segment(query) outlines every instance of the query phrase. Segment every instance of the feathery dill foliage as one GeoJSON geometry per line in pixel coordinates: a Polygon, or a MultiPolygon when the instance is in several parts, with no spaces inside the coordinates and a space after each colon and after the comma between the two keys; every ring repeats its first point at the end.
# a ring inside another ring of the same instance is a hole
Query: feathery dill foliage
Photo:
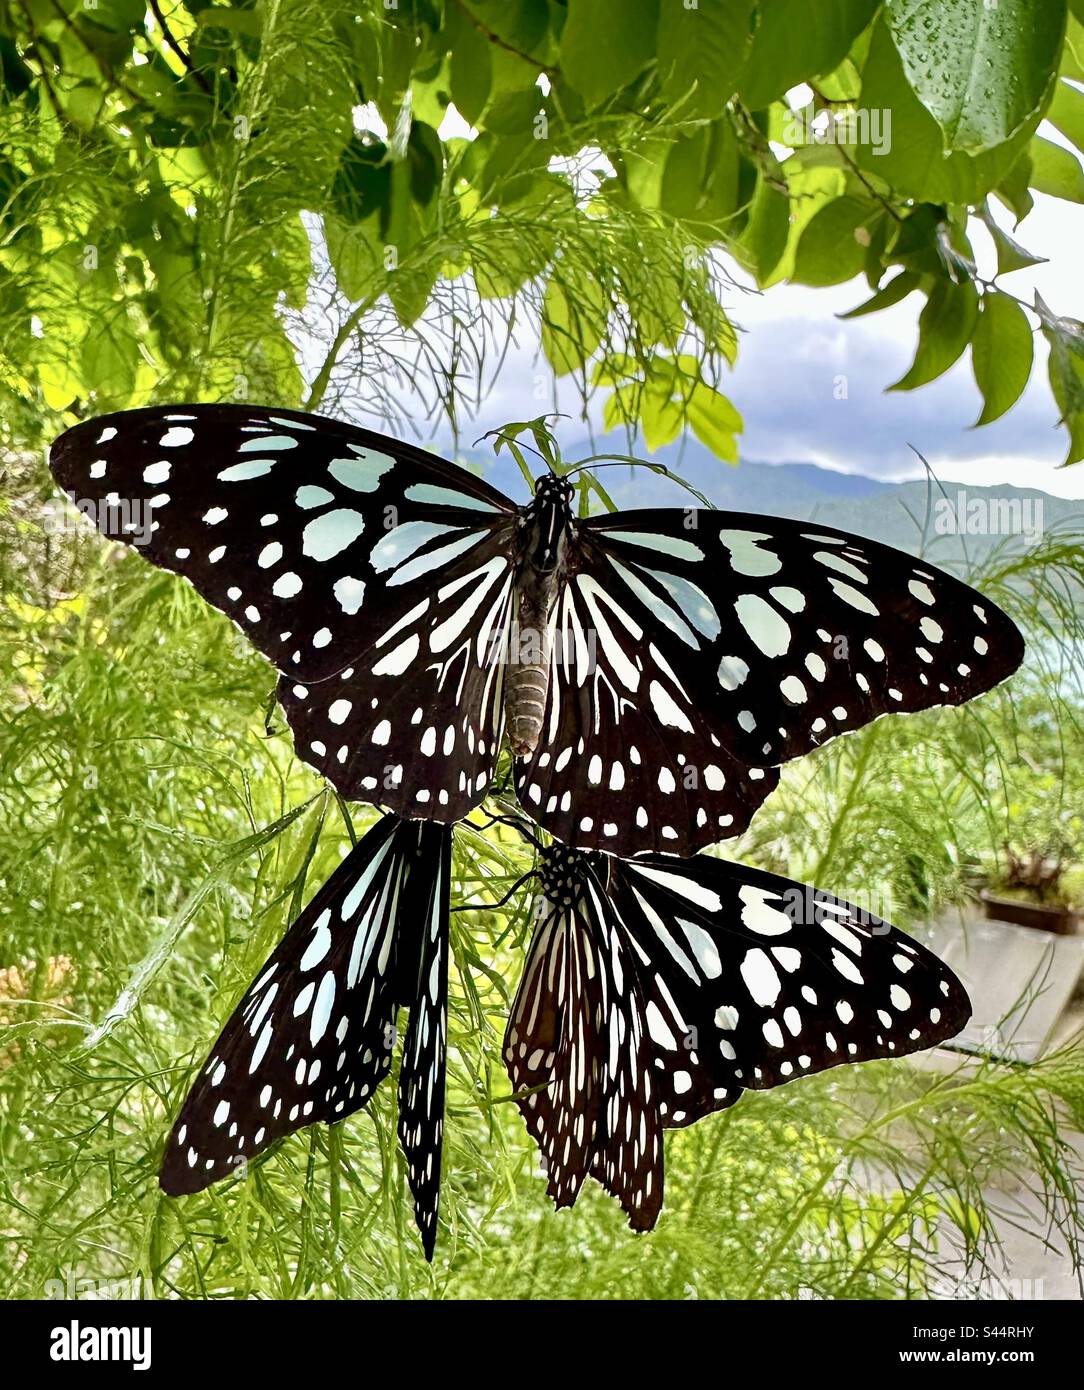
{"type": "MultiPolygon", "coordinates": [[[[499,1057],[500,1040],[530,927],[528,898],[453,916],[443,1226],[433,1268],[420,1256],[395,1134],[395,1074],[350,1121],[290,1138],[242,1180],[179,1202],[162,1197],[155,1178],[168,1125],[212,1041],[261,961],[372,813],[342,806],[292,754],[267,665],[185,585],[97,538],[50,534],[43,508],[52,491],[43,465],[11,453],[0,518],[0,1296],[40,1297],[49,1278],[142,1278],[158,1297],[717,1297],[923,1297],[941,1275],[999,1270],[996,1221],[1013,1220],[1012,1185],[1037,1194],[1051,1230],[1079,1256],[1081,1171],[1068,1137],[1084,1128],[1084,1060],[1071,1051],[1027,1069],[981,1060],[950,1069],[887,1062],[802,1080],[667,1137],[667,1206],[653,1235],[632,1239],[615,1204],[590,1185],[572,1212],[552,1213],[499,1057]]],[[[551,178],[516,163],[478,171],[473,146],[446,144],[438,188],[408,228],[384,230],[405,248],[390,289],[380,242],[354,219],[348,189],[332,197],[352,135],[353,57],[375,12],[346,27],[346,6],[267,0],[252,60],[206,109],[244,138],[158,148],[116,137],[125,92],[76,128],[47,105],[4,112],[13,161],[30,170],[5,205],[26,236],[10,235],[0,288],[0,379],[8,439],[37,448],[92,378],[96,410],[157,399],[244,397],[333,409],[380,408],[393,423],[402,382],[432,382],[432,412],[451,415],[480,395],[513,332],[542,339],[551,364],[572,367],[582,390],[617,384],[610,424],[641,417],[642,370],[663,345],[687,358],[674,378],[710,380],[735,343],[720,302],[720,271],[689,221],[600,195],[586,144],[620,147],[629,166],[651,153],[634,113],[568,121],[560,147],[572,177],[551,178]],[[151,225],[117,225],[137,189],[151,225]],[[285,320],[314,364],[305,382],[282,326],[285,320]],[[480,298],[456,276],[469,263],[480,298]],[[108,274],[83,267],[89,245],[108,274]],[[26,327],[28,295],[42,332],[26,327]]],[[[976,580],[1023,624],[1032,642],[1026,672],[967,709],[879,721],[791,767],[734,854],[853,897],[889,904],[901,925],[965,898],[979,871],[1001,852],[1013,805],[1061,787],[1081,804],[1080,536],[1051,536],[1030,553],[996,555],[976,580]]],[[[452,903],[494,903],[530,865],[529,851],[503,831],[457,833],[452,903]]]]}

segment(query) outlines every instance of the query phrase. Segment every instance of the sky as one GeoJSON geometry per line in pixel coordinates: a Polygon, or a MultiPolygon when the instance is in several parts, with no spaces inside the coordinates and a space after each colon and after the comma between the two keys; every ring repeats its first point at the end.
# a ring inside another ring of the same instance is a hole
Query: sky
{"type": "MultiPolygon", "coordinates": [[[[904,374],[913,358],[923,295],[913,294],[892,309],[847,322],[837,316],[870,297],[864,278],[825,289],[780,284],[763,294],[730,266],[740,283],[724,297],[724,308],[742,331],[735,370],[721,385],[745,419],[740,456],[760,462],[803,462],[894,482],[925,476],[913,449],[923,454],[940,480],[991,486],[1005,483],[1071,498],[1084,498],[1084,463],[1061,469],[1068,445],[1046,377],[1046,342],[1036,333],[1036,355],[1029,387],[1011,411],[990,426],[971,428],[983,408],[967,352],[943,378],[912,392],[888,392],[885,388],[904,374]],[[845,377],[846,395],[841,399],[837,382],[845,377]]],[[[1084,236],[1084,207],[1036,193],[1034,210],[1014,232],[1011,215],[991,199],[995,219],[1033,254],[1047,257],[1047,263],[1009,274],[1001,284],[1027,304],[1036,290],[1059,315],[1084,319],[1081,241],[1084,236]]],[[[463,424],[461,438],[467,441],[510,420],[534,417],[549,407],[538,403],[534,382],[545,365],[536,348],[511,349],[480,410],[463,424]]],[[[601,397],[591,407],[590,422],[564,421],[557,430],[566,459],[576,455],[569,445],[601,433],[601,397]]],[[[989,235],[973,218],[972,235],[981,274],[993,277],[994,257],[989,235]]],[[[581,410],[577,391],[567,382],[558,386],[558,406],[572,414],[581,410]]],[[[469,130],[452,108],[442,134],[469,134],[469,130]]],[[[1061,135],[1044,121],[1040,133],[1065,145],[1061,135]]],[[[803,92],[796,88],[791,105],[801,105],[803,92]]],[[[365,123],[371,127],[371,108],[365,109],[365,123]]]]}

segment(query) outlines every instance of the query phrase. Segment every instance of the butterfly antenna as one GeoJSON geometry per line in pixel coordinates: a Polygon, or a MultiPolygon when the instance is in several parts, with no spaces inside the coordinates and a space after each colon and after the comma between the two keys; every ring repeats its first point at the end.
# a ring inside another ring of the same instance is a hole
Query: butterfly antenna
{"type": "MultiPolygon", "coordinates": [[[[563,476],[569,476],[590,467],[601,468],[618,466],[618,461],[596,463],[590,459],[570,467],[563,476]]],[[[653,465],[645,461],[634,460],[630,458],[624,462],[628,464],[637,464],[651,468],[662,467],[661,465],[653,465]]]]}
{"type": "Polygon", "coordinates": [[[696,498],[706,508],[716,510],[715,505],[701,492],[685,480],[662,464],[626,455],[614,454],[598,454],[587,459],[567,470],[564,476],[568,476],[588,468],[601,468],[617,466],[621,464],[645,469],[657,475],[662,476],[680,486],[696,498]],[[596,460],[611,460],[608,462],[600,462],[596,460]]]}
{"type": "Polygon", "coordinates": [[[545,848],[538,838],[520,818],[513,816],[505,816],[499,815],[491,818],[481,826],[474,825],[474,829],[485,830],[496,824],[506,825],[518,831],[523,838],[540,852],[545,848]]]}
{"type": "Polygon", "coordinates": [[[537,448],[502,430],[492,430],[485,433],[474,441],[474,448],[490,438],[496,438],[518,448],[525,448],[536,455],[552,472],[552,468],[546,458],[537,448]]]}
{"type": "Polygon", "coordinates": [[[515,881],[505,894],[497,901],[493,903],[487,903],[467,904],[452,908],[449,912],[456,913],[470,911],[485,911],[496,910],[502,907],[531,879],[538,877],[538,869],[532,868],[515,881]]]}

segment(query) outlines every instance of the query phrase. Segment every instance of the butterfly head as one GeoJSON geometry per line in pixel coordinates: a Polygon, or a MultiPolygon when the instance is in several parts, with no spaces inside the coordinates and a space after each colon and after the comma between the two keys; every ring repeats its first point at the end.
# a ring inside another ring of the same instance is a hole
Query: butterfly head
{"type": "Polygon", "coordinates": [[[535,496],[536,502],[546,503],[566,512],[570,512],[572,498],[574,494],[574,486],[567,478],[553,473],[545,472],[537,479],[535,485],[535,496]]]}
{"type": "Polygon", "coordinates": [[[582,895],[584,883],[583,870],[585,859],[581,853],[562,844],[554,842],[542,850],[540,868],[541,889],[544,895],[553,905],[563,908],[574,907],[582,895]]]}

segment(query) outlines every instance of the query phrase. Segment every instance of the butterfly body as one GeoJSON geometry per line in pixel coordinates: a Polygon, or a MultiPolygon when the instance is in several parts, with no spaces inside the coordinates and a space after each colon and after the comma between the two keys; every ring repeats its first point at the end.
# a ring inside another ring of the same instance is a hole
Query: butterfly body
{"type": "Polygon", "coordinates": [[[535,753],[540,738],[549,689],[552,648],[551,620],[566,574],[571,528],[572,486],[561,478],[546,474],[537,482],[535,498],[519,519],[520,556],[515,579],[515,630],[506,656],[505,691],[505,716],[510,745],[515,756],[524,757],[535,753]]]}

